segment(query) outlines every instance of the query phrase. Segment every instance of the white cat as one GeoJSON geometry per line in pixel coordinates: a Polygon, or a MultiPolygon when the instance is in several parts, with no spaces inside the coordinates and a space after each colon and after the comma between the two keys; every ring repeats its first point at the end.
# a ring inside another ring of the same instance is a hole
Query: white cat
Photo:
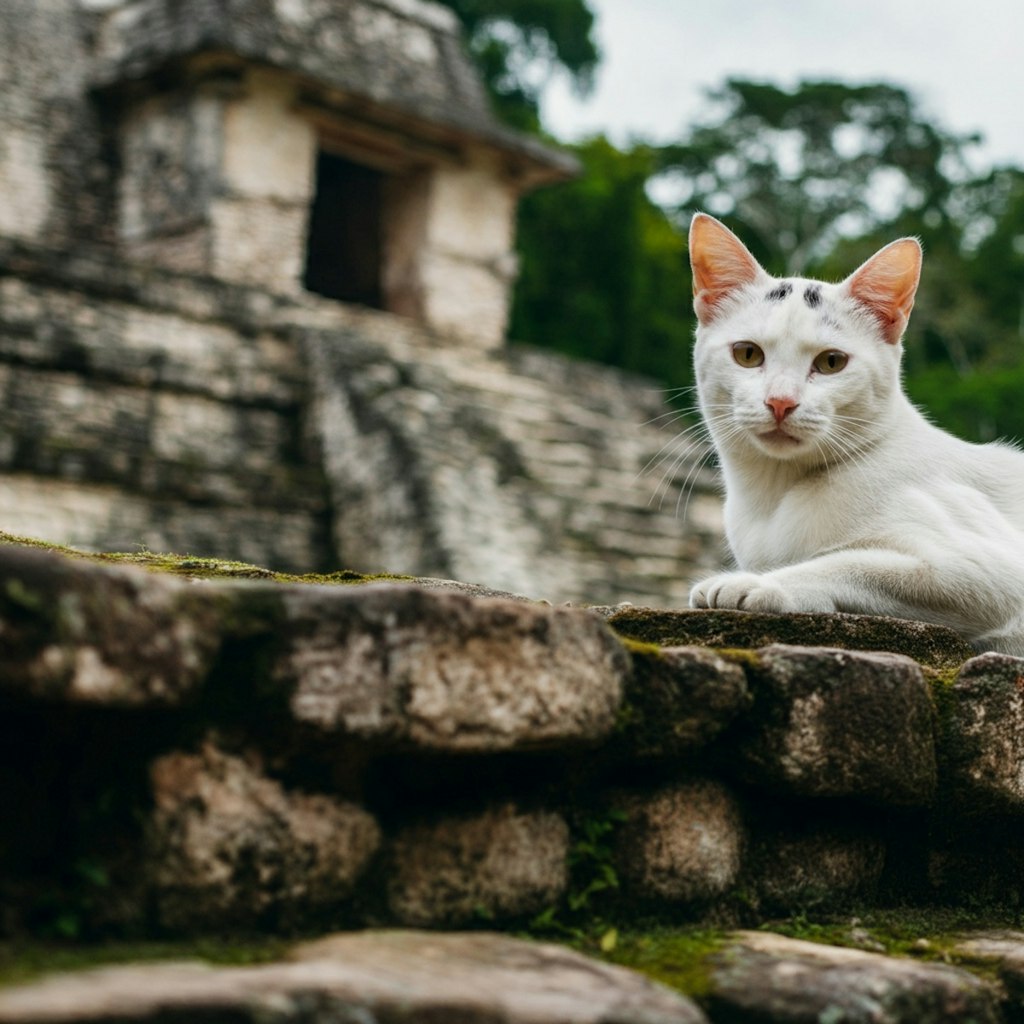
{"type": "Polygon", "coordinates": [[[740,571],[716,575],[697,584],[691,592],[691,606],[781,612],[849,612],[895,616],[948,625],[963,634],[976,648],[1024,656],[1024,453],[1004,443],[971,445],[931,425],[903,394],[900,377],[901,339],[912,308],[921,268],[921,246],[908,237],[884,247],[839,285],[769,276],[735,235],[713,217],[697,213],[691,225],[689,241],[697,319],[695,363],[700,405],[724,473],[726,534],[740,571]]]}

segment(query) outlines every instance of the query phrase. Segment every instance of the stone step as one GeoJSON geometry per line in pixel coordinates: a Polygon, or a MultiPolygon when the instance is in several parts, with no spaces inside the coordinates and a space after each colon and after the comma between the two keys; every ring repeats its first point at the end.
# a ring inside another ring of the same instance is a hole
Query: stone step
{"type": "Polygon", "coordinates": [[[0,895],[9,905],[7,932],[28,926],[50,870],[60,873],[82,927],[202,932],[216,926],[313,928],[368,921],[458,927],[483,919],[516,924],[606,889],[625,911],[692,921],[716,907],[760,914],[873,899],[897,888],[911,899],[995,900],[1016,889],[1024,848],[1019,836],[1024,806],[1024,712],[1019,695],[1024,660],[973,653],[936,626],[848,616],[755,616],[737,613],[555,607],[448,581],[277,582],[263,569],[205,561],[152,558],[180,573],[149,572],[105,560],[0,543],[0,786],[8,811],[0,822],[0,895]],[[78,892],[87,877],[103,878],[112,900],[78,892]]]}
{"type": "Polygon", "coordinates": [[[295,949],[288,961],[253,967],[213,967],[195,962],[115,967],[53,977],[30,985],[0,991],[0,1024],[110,1024],[114,1022],[221,1020],[259,1024],[336,1024],[340,1022],[400,1021],[415,1024],[449,1021],[469,1024],[706,1024],[707,1018],[691,1000],[627,970],[595,961],[559,946],[529,942],[491,933],[439,934],[408,932],[370,932],[331,936],[295,949]]]}
{"type": "Polygon", "coordinates": [[[1002,1020],[997,989],[965,970],[953,966],[890,957],[875,953],[799,940],[764,932],[748,932],[735,935],[711,960],[707,1006],[711,1020],[741,1024],[761,1022],[792,1024],[799,1022],[885,1022],[889,1024],[945,1024],[951,1022],[998,1024],[1002,1020]]]}
{"type": "MultiPolygon", "coordinates": [[[[376,930],[334,934],[293,947],[273,962],[244,967],[217,966],[200,960],[111,966],[55,975],[0,990],[0,1024],[96,1024],[117,1021],[221,1020],[315,1024],[343,1021],[449,1021],[516,1024],[783,1024],[994,1024],[1019,1019],[1024,1006],[1024,932],[1006,930],[970,933],[943,941],[941,951],[922,938],[913,958],[798,939],[766,931],[708,933],[659,958],[640,956],[643,971],[676,979],[677,990],[647,979],[642,974],[557,945],[484,932],[442,933],[408,930],[376,930]]],[[[643,936],[631,936],[630,943],[644,945],[643,936]]]]}

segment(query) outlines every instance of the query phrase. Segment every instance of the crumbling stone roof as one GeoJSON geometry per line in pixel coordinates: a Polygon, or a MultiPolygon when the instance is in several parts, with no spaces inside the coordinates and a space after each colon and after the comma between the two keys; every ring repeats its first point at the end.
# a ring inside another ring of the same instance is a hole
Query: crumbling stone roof
{"type": "Polygon", "coordinates": [[[206,67],[228,72],[241,61],[280,69],[299,77],[305,86],[305,101],[375,123],[442,140],[473,140],[496,148],[541,180],[572,176],[579,166],[572,157],[501,125],[492,114],[480,77],[464,51],[457,21],[451,10],[424,0],[132,0],[96,15],[92,68],[87,76],[93,88],[108,89],[173,73],[187,58],[207,57],[206,67]]]}

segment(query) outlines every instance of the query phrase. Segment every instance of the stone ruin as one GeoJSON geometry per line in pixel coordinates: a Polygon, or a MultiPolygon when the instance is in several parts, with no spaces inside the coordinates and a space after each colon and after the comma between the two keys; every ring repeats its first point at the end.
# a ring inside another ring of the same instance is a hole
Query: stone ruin
{"type": "Polygon", "coordinates": [[[294,573],[349,568],[461,578],[550,599],[681,603],[693,575],[721,559],[721,528],[714,476],[659,428],[666,410],[651,383],[504,342],[515,259],[513,232],[517,196],[576,173],[572,158],[497,124],[447,8],[417,0],[0,0],[0,529],[99,550],[167,550],[251,561],[294,573]]]}
{"type": "Polygon", "coordinates": [[[946,630],[886,619],[660,611],[684,603],[690,577],[720,563],[720,523],[713,476],[657,427],[668,415],[656,393],[618,373],[503,343],[514,264],[512,218],[520,193],[574,173],[565,156],[495,124],[445,8],[417,0],[0,0],[0,531],[0,636],[0,976],[22,941],[276,936],[275,953],[258,967],[137,963],[0,987],[0,1024],[85,1021],[410,1022],[1010,1022],[1024,1018],[1024,934],[923,934],[907,956],[893,956],[854,920],[841,947],[763,931],[766,922],[884,907],[980,907],[1001,923],[1019,921],[1024,897],[1024,660],[975,653],[946,630]],[[671,989],[616,965],[614,922],[625,930],[700,924],[714,939],[658,968],[671,989]],[[604,959],[506,934],[521,929],[563,938],[602,921],[604,959]],[[103,557],[20,542],[11,532],[135,554],[103,557]],[[232,558],[318,576],[290,579],[232,558]],[[371,580],[340,568],[409,575],[371,580]]]}
{"type": "Polygon", "coordinates": [[[815,913],[858,914],[871,907],[985,907],[1020,915],[1024,856],[1024,659],[975,652],[946,628],[871,617],[555,606],[439,579],[375,581],[348,574],[285,583],[250,565],[154,556],[83,556],[6,539],[0,547],[0,906],[0,934],[155,937],[261,934],[329,937],[278,951],[263,967],[217,967],[199,962],[115,967],[0,990],[1,1023],[128,1020],[597,1022],[1014,1021],[1024,1008],[1024,932],[922,936],[918,960],[888,956],[854,920],[848,949],[735,927],[815,913]],[[703,922],[720,930],[711,947],[667,968],[679,992],[565,949],[497,934],[495,930],[569,934],[582,913],[630,929],[703,922]]]}

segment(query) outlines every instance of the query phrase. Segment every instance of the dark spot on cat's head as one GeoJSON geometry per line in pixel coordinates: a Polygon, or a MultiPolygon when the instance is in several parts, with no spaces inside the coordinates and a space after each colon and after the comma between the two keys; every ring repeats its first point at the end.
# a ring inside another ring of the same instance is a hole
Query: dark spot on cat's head
{"type": "Polygon", "coordinates": [[[783,300],[791,294],[792,290],[792,284],[788,281],[781,282],[766,294],[765,298],[769,301],[779,301],[783,300]]]}
{"type": "Polygon", "coordinates": [[[815,284],[807,285],[803,295],[805,303],[811,308],[816,308],[821,305],[822,299],[821,292],[819,286],[815,284]]]}

